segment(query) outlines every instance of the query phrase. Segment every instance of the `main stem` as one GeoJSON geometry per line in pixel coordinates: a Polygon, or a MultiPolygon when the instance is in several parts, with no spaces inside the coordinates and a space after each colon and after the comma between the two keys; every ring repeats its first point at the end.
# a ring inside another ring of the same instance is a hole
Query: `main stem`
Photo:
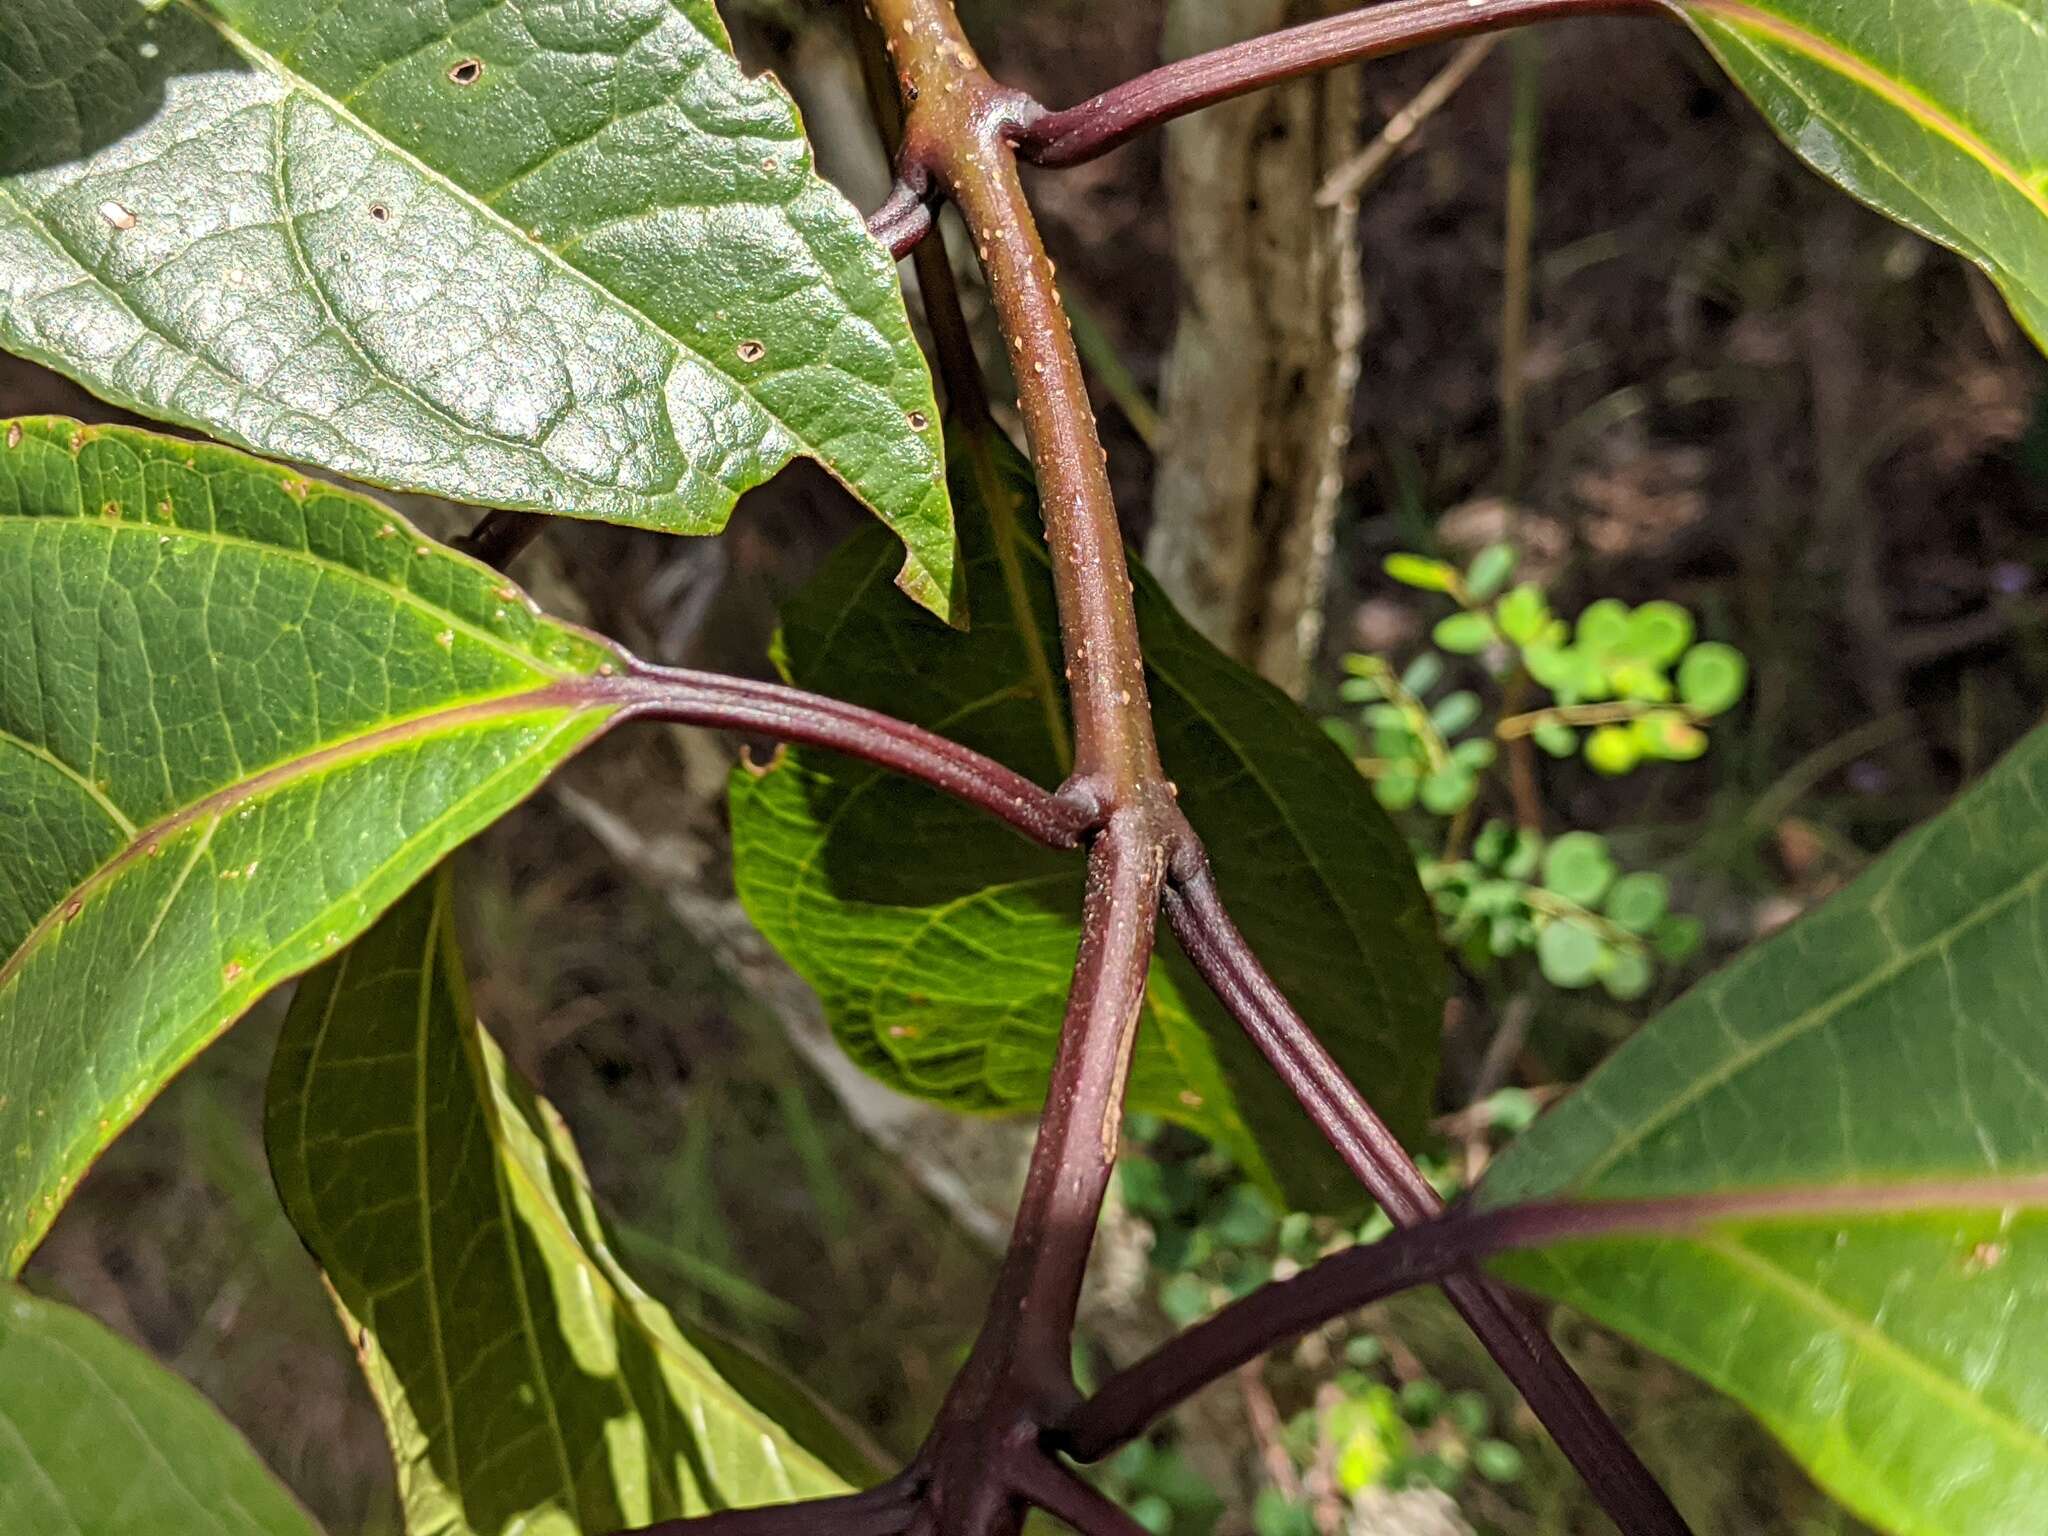
{"type": "MultiPolygon", "coordinates": [[[[1052,1505],[1057,1488],[1004,1470],[1032,1466],[1038,1435],[1061,1418],[1074,1397],[1068,1363],[1079,1287],[1117,1146],[1125,1085],[1163,887],[1180,937],[1195,961],[1216,923],[1183,921],[1203,909],[1207,876],[1197,840],[1174,804],[1156,749],[1124,547],[1078,354],[1017,169],[1017,141],[1048,159],[1044,112],[985,73],[948,0],[869,0],[886,40],[907,114],[898,177],[921,200],[935,187],[959,206],[976,245],[1019,388],[1018,403],[1038,477],[1075,725],[1075,766],[1061,797],[1093,819],[1088,891],[1080,951],[1027,1185],[987,1322],[919,1460],[927,1501],[909,1528],[914,1536],[1012,1536],[1026,1501],[1052,1505]]],[[[1631,1536],[1684,1532],[1684,1525],[1540,1329],[1481,1281],[1460,1277],[1449,1286],[1463,1310],[1631,1536]]],[[[1282,1014],[1239,1006],[1230,981],[1271,984],[1255,963],[1203,967],[1247,1028],[1289,1020],[1261,1042],[1328,1134],[1356,1140],[1348,1160],[1397,1221],[1411,1225],[1433,1213],[1433,1191],[1282,998],[1282,1014]]],[[[1068,125],[1091,133],[1098,149],[1119,129],[1244,90],[1260,68],[1246,57],[1223,61],[1208,83],[1168,80],[1163,94],[1140,81],[1127,114],[1101,97],[1068,125]]],[[[1441,12],[1445,35],[1535,14],[1644,7],[1656,0],[1394,0],[1411,27],[1441,12]]],[[[1334,62],[1323,36],[1266,70],[1273,80],[1334,62]]],[[[980,387],[955,335],[948,384],[974,394],[980,387]]],[[[1060,1513],[1094,1526],[1077,1505],[1060,1513]]]]}
{"type": "Polygon", "coordinates": [[[909,111],[902,160],[934,178],[961,211],[977,247],[1019,388],[1018,403],[1037,476],[1065,648],[1076,737],[1075,786],[1109,808],[1161,777],[1120,529],[1081,364],[1009,142],[1029,106],[1027,98],[994,82],[983,69],[947,0],[872,0],[871,12],[884,31],[909,111]]]}

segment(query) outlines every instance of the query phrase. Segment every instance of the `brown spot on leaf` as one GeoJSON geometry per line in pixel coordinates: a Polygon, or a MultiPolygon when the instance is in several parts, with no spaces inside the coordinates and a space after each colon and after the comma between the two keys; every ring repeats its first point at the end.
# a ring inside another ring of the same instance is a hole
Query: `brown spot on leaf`
{"type": "Polygon", "coordinates": [[[448,72],[448,78],[460,87],[475,84],[481,77],[484,69],[483,61],[472,56],[460,60],[452,66],[448,72]]]}
{"type": "Polygon", "coordinates": [[[379,203],[371,203],[368,209],[369,218],[380,223],[388,221],[390,214],[386,205],[379,203]]]}
{"type": "Polygon", "coordinates": [[[14,422],[9,425],[6,436],[6,444],[9,449],[18,448],[23,440],[23,430],[20,422],[14,422]]]}
{"type": "Polygon", "coordinates": [[[752,363],[761,361],[765,356],[765,346],[757,340],[742,340],[737,347],[737,354],[743,362],[752,363]]]}
{"type": "Polygon", "coordinates": [[[245,972],[245,968],[240,961],[231,961],[224,967],[223,979],[226,984],[232,984],[239,980],[245,972]]]}
{"type": "Polygon", "coordinates": [[[915,431],[922,431],[928,426],[928,418],[923,411],[914,410],[908,413],[907,420],[910,427],[915,431]]]}
{"type": "Polygon", "coordinates": [[[133,228],[137,221],[133,212],[118,202],[110,200],[101,204],[98,211],[107,224],[117,230],[128,230],[133,228]]]}

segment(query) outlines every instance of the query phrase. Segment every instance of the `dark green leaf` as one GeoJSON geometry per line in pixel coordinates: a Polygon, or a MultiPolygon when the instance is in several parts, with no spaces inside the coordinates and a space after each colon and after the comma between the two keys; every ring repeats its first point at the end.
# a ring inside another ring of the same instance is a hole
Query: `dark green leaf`
{"type": "Polygon", "coordinates": [[[2048,17],[2039,0],[1770,0],[1683,0],[1682,9],[1717,57],[1803,160],[1865,202],[1973,260],[1993,277],[2036,342],[2048,347],[2048,85],[2048,17]]]}
{"type": "MultiPolygon", "coordinates": [[[[763,775],[736,774],[732,800],[737,886],[755,921],[821,994],[847,1052],[886,1082],[962,1110],[1019,1110],[1040,1103],[1078,936],[1081,860],[1033,847],[980,815],[921,788],[820,754],[793,752],[763,775]]],[[[1244,930],[1318,1033],[1398,1127],[1416,1130],[1427,1114],[1437,1039],[1440,972],[1432,920],[1408,851],[1356,771],[1299,707],[1209,646],[1140,571],[1135,592],[1164,759],[1244,930]]],[[[786,612],[780,659],[793,680],[939,728],[1049,785],[1067,773],[1065,705],[1050,583],[1024,467],[1004,441],[954,436],[952,459],[977,623],[961,637],[887,596],[884,548],[872,537],[855,540],[786,612]]],[[[1130,1103],[1212,1134],[1299,1205],[1347,1204],[1355,1197],[1318,1136],[1190,971],[1176,958],[1155,962],[1132,1072],[1130,1103]]]]}
{"type": "Polygon", "coordinates": [[[185,1061],[274,984],[330,955],[443,855],[504,812],[616,715],[594,678],[622,658],[578,631],[546,619],[496,573],[427,541],[380,505],[213,446],[49,419],[0,424],[0,956],[0,1269],[15,1271],[87,1164],[185,1061]]]}
{"type": "Polygon", "coordinates": [[[799,454],[817,456],[905,540],[904,588],[944,614],[957,576],[930,379],[904,313],[893,264],[843,198],[816,175],[794,106],[775,82],[743,75],[710,0],[571,5],[546,0],[397,4],[382,0],[39,0],[9,8],[0,79],[0,342],[135,410],[378,484],[701,534],[722,526],[736,496],[799,454]]]}
{"type": "Polygon", "coordinates": [[[203,1532],[208,1536],[319,1536],[312,1520],[208,1401],[162,1365],[84,1314],[0,1282],[0,1530],[25,1536],[169,1536],[203,1532]]]}
{"type": "Polygon", "coordinates": [[[1899,1209],[1719,1220],[1695,1237],[1614,1238],[1505,1262],[1506,1273],[1659,1349],[1748,1404],[1837,1496],[1877,1526],[1931,1536],[2036,1536],[2048,1498],[2048,1339],[2039,1304],[2048,1287],[2048,1029],[2043,1029],[2044,886],[2048,880],[2048,731],[2037,731],[1951,809],[1908,837],[1827,906],[1748,952],[1664,1012],[1493,1165],[1480,1194],[1490,1204],[1535,1197],[1608,1198],[1885,1188],[1908,1196],[1899,1209]]]}
{"type": "Polygon", "coordinates": [[[265,1141],[287,1213],[326,1273],[395,1448],[408,1529],[417,1536],[496,1536],[515,1529],[600,1534],[677,1516],[845,1491],[845,1482],[812,1447],[847,1462],[844,1444],[787,1384],[772,1384],[772,1406],[804,1415],[787,1426],[764,1410],[765,1368],[684,1328],[623,1271],[564,1123],[510,1068],[473,1013],[452,928],[446,874],[421,884],[347,952],[303,981],[282,1034],[268,1094],[265,1141]]]}

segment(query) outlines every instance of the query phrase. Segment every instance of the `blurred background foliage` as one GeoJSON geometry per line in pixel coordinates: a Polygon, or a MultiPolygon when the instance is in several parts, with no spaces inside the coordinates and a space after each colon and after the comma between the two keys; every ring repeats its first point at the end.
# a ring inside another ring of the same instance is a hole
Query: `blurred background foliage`
{"type": "MultiPolygon", "coordinates": [[[[1087,167],[1031,178],[1094,373],[1112,470],[1132,535],[1198,622],[1329,720],[1409,828],[1459,968],[1443,1022],[1446,1069],[1429,1171],[1448,1193],[1689,978],[1823,898],[2034,724],[2048,681],[2048,372],[1979,275],[1810,178],[1675,28],[1586,20],[1455,57],[1433,49],[1202,118],[1087,167]]],[[[750,936],[729,899],[716,798],[734,743],[649,730],[610,741],[466,855],[467,926],[480,1009],[509,1054],[565,1113],[649,1288],[789,1363],[891,1454],[913,1448],[978,1322],[1022,1130],[953,1123],[867,1093],[834,1066],[800,990],[750,936]]],[[[258,1142],[258,1101],[280,1010],[273,1001],[204,1057],[103,1160],[27,1275],[146,1345],[220,1403],[337,1536],[390,1536],[397,1521],[381,1434],[313,1269],[276,1208],[258,1142]]],[[[1557,1455],[1434,1295],[1372,1308],[1220,1387],[1102,1473],[1147,1528],[1174,1536],[1605,1531],[1557,1455]]],[[[860,517],[822,472],[793,466],[717,541],[688,544],[589,523],[561,530],[521,571],[547,599],[661,660],[760,672],[776,607],[860,517]]],[[[1135,1124],[1089,1307],[1084,1375],[1361,1232],[1273,1209],[1215,1150],[1165,1126],[1135,1124]]],[[[1706,1536],[1851,1532],[1738,1410],[1657,1361],[1566,1316],[1561,1337],[1706,1536]]],[[[1182,50],[1318,12],[1307,0],[980,0],[962,7],[992,69],[1059,104],[1182,50]]],[[[885,182],[845,29],[852,8],[822,0],[727,0],[743,53],[797,91],[828,172],[871,207],[885,182]]],[[[0,410],[110,415],[49,374],[0,359],[0,410]]],[[[452,533],[466,514],[416,503],[409,510],[452,533]]]]}

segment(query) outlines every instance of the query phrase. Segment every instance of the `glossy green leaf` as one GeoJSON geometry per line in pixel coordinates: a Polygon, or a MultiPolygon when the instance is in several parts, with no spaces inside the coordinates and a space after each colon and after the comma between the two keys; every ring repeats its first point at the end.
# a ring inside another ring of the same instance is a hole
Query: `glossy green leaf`
{"type": "Polygon", "coordinates": [[[2036,1203],[2048,1165],[2048,898],[2048,731],[2037,731],[1952,808],[1911,835],[1821,910],[1754,948],[1670,1007],[1492,1166],[1481,1200],[1920,1188],[1912,1209],[1819,1217],[1791,1212],[1717,1224],[1698,1237],[1609,1239],[1505,1262],[1510,1277],[1575,1305],[1677,1360],[1749,1405],[1835,1494],[1875,1525],[1916,1536],[2037,1536],[2048,1501],[2048,1215],[2036,1203]]]}
{"type": "MultiPolygon", "coordinates": [[[[878,1077],[925,1098],[972,1111],[1022,1110],[1040,1102],[1078,939],[1082,860],[1034,847],[978,814],[922,788],[819,753],[791,752],[762,774],[735,774],[732,804],[737,887],[756,923],[821,994],[843,1047],[878,1077]]],[[[1316,1030],[1399,1129],[1418,1130],[1428,1111],[1439,1026],[1439,952],[1411,856],[1344,755],[1298,706],[1203,641],[1141,571],[1135,591],[1163,757],[1243,929],[1316,1030]]],[[[780,656],[791,680],[939,728],[1049,785],[1065,777],[1065,700],[1050,581],[1024,466],[1005,442],[954,437],[952,459],[976,621],[972,634],[955,636],[886,593],[886,551],[872,536],[852,542],[786,612],[780,656]]],[[[1309,1123],[1178,956],[1155,963],[1132,1070],[1130,1103],[1213,1135],[1299,1204],[1348,1205],[1354,1193],[1309,1123]]]]}
{"type": "Polygon", "coordinates": [[[595,676],[619,657],[580,632],[547,620],[495,572],[427,541],[380,505],[218,447],[46,418],[0,424],[0,1006],[0,1268],[12,1274],[92,1158],[194,1053],[273,985],[334,952],[446,852],[504,812],[615,714],[595,676]]]}
{"type": "Polygon", "coordinates": [[[188,1532],[219,1536],[318,1536],[317,1526],[229,1423],[191,1386],[89,1316],[0,1282],[0,1530],[25,1536],[167,1536],[188,1532]]]}
{"type": "Polygon", "coordinates": [[[825,1456],[852,1457],[829,1433],[821,1456],[740,1387],[764,1368],[722,1369],[731,1346],[701,1342],[634,1283],[616,1258],[566,1126],[519,1076],[475,1018],[453,932],[446,874],[417,887],[347,952],[302,981],[279,1043],[266,1106],[266,1138],[273,1172],[290,1218],[326,1273],[394,1445],[408,1530],[416,1536],[496,1536],[509,1531],[594,1536],[677,1516],[846,1491],[825,1456]]]}
{"type": "Polygon", "coordinates": [[[737,495],[800,454],[817,457],[905,540],[901,585],[922,603],[947,613],[956,564],[930,379],[907,322],[893,264],[843,198],[816,175],[795,108],[776,82],[743,74],[710,0],[457,0],[431,5],[362,0],[34,0],[0,17],[0,342],[137,411],[382,485],[699,534],[722,526],[737,495]]]}
{"type": "Polygon", "coordinates": [[[1975,262],[1995,280],[2036,342],[2048,347],[2048,5],[2036,0],[1681,0],[1681,8],[1712,51],[1803,160],[1862,200],[1975,262]]]}

